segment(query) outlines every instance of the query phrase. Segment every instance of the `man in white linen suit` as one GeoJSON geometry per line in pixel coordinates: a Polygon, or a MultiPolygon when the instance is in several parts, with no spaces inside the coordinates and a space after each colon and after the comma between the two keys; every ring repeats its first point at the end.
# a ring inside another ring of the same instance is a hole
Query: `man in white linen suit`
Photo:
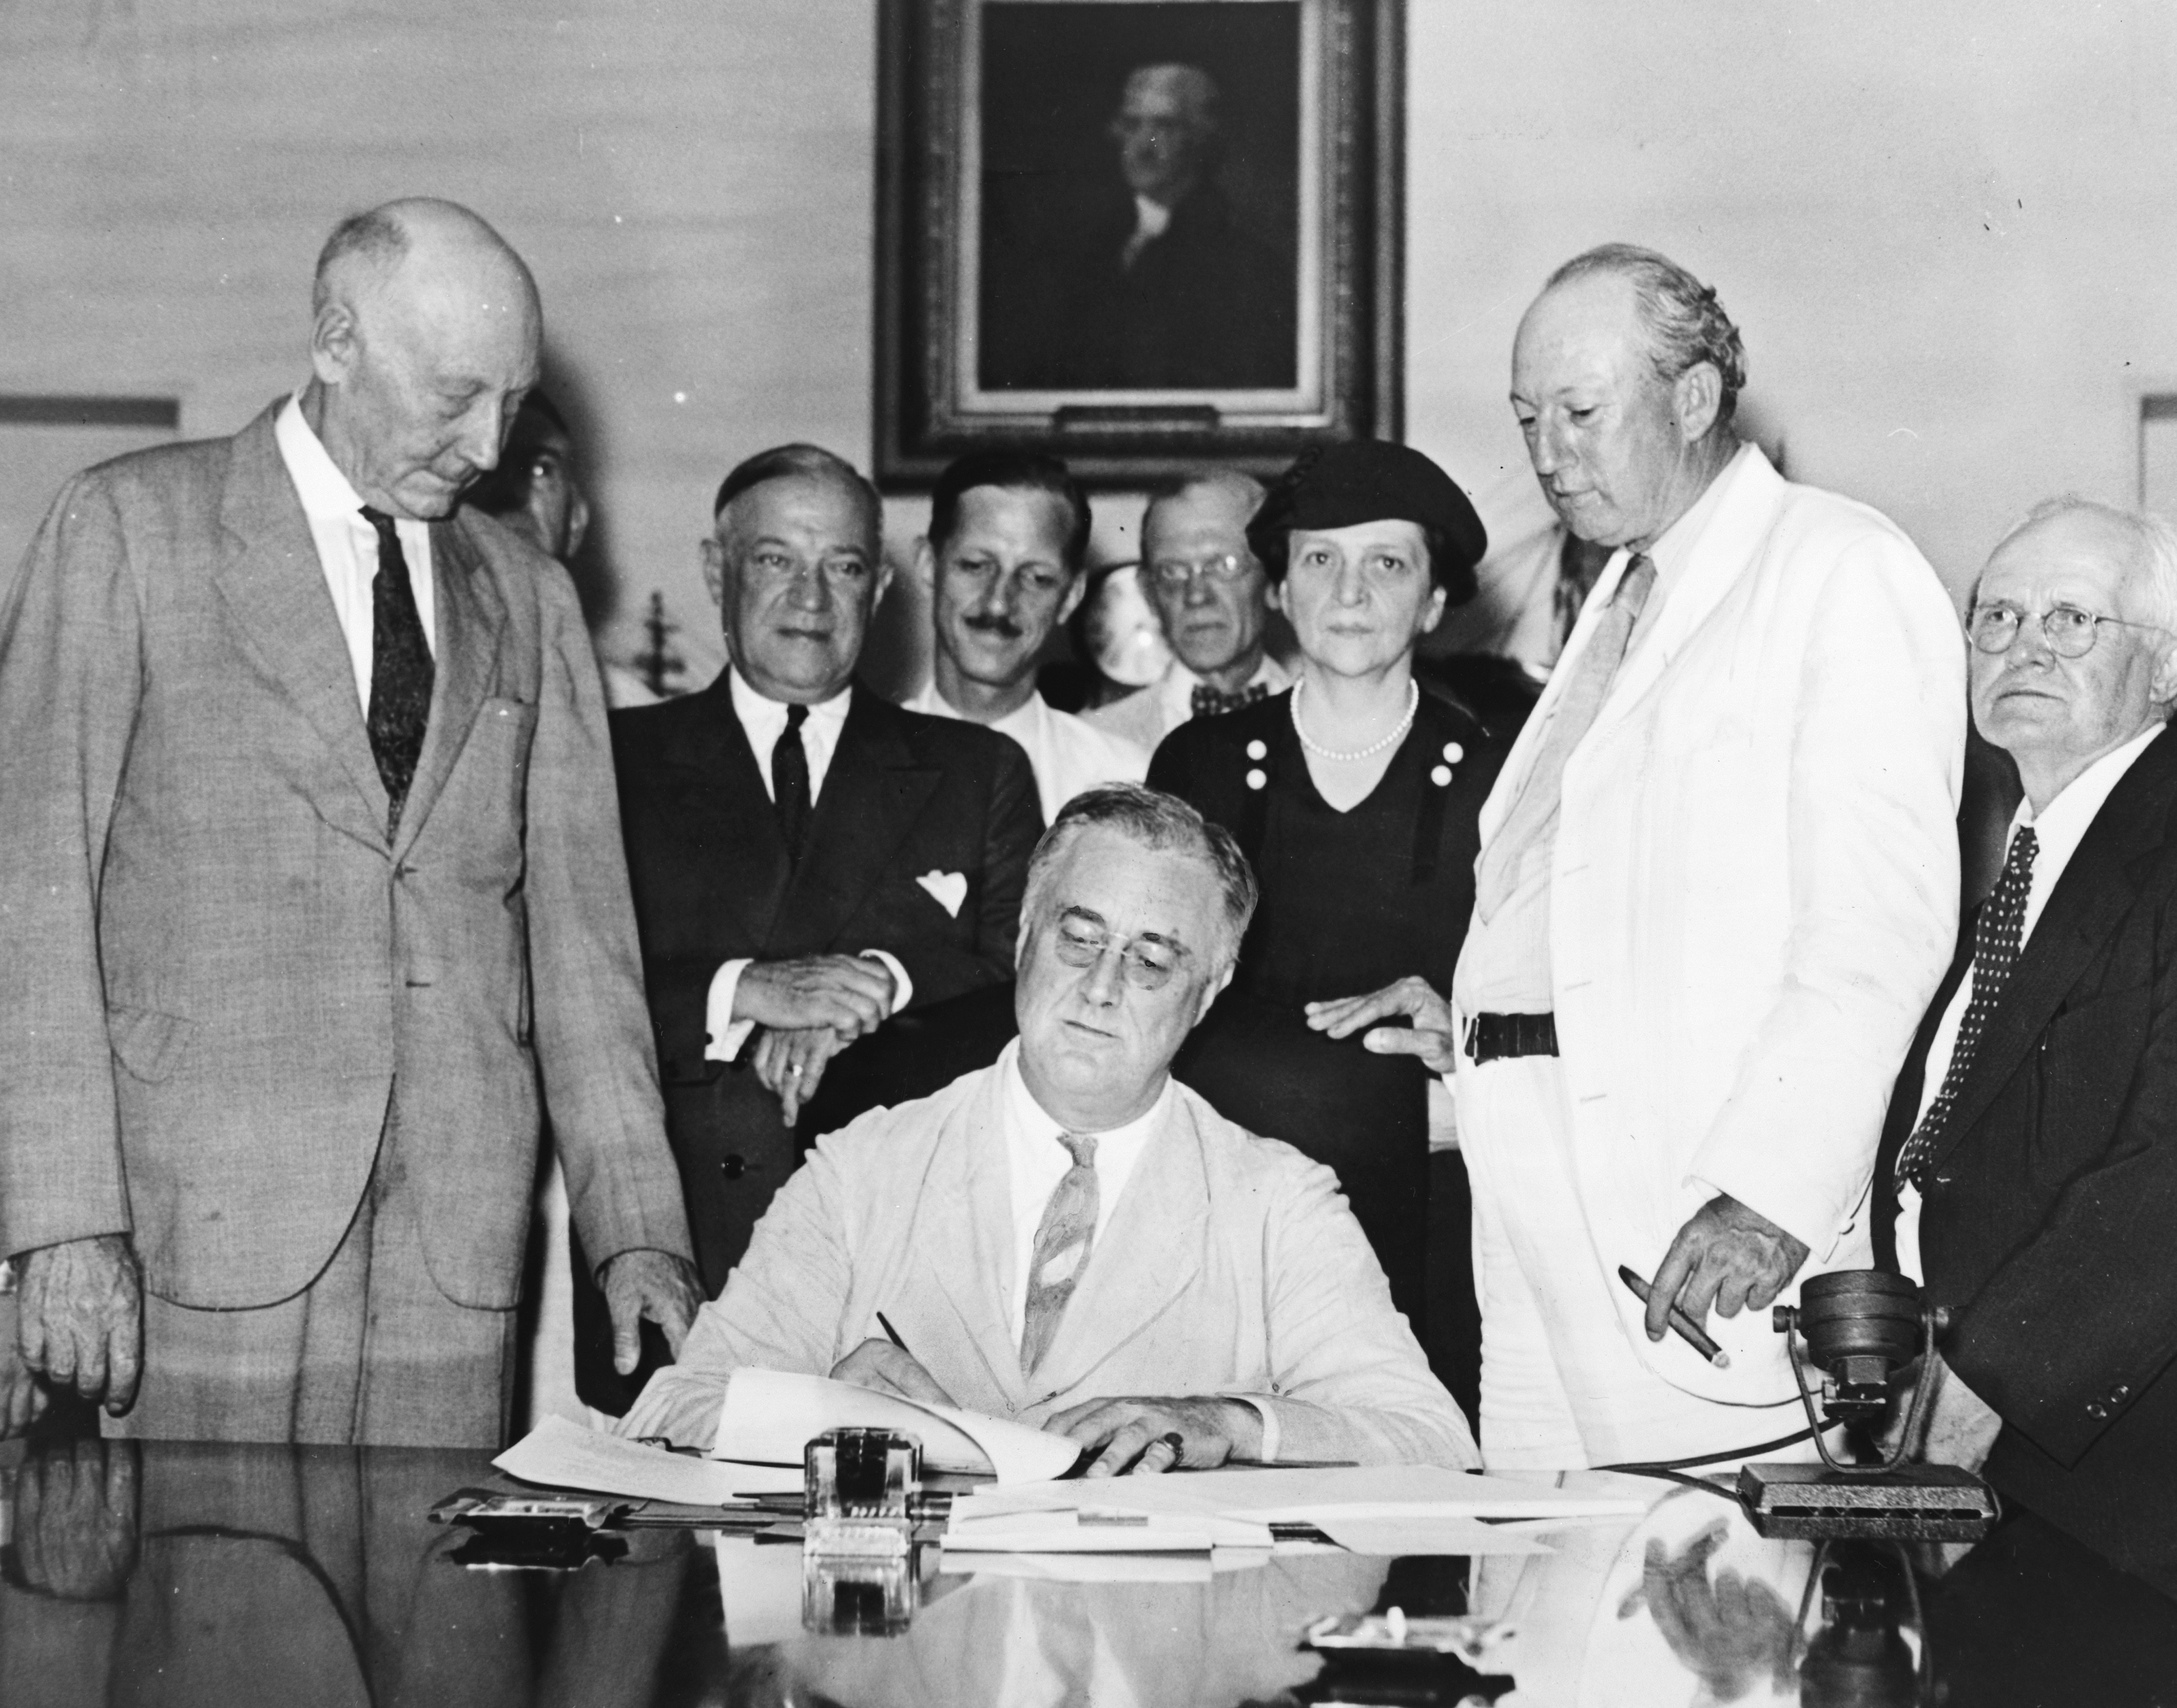
{"type": "Polygon", "coordinates": [[[1870,1264],[1868,1188],[1889,1087],[1954,945],[1959,870],[1955,827],[1964,730],[1963,647],[1952,605],[1925,559],[1885,517],[1841,497],[1787,482],[1731,428],[1744,352],[1714,292],[1660,254],[1612,244],[1561,267],[1520,324],[1511,396],[1545,496],[1574,535],[1616,548],[1482,813],[1476,911],[1454,984],[1460,1133],[1473,1179],[1484,1338],[1481,1438],[1492,1466],[1573,1465],[1710,1453],[1785,1433],[1793,1383],[1766,1307],[1804,1274],[1870,1264]],[[1715,1367],[1666,1325],[1674,1301],[1723,1345],[1729,1367],[1715,1367]],[[1655,1283],[1647,1308],[1620,1282],[1620,1265],[1655,1283]]]}
{"type": "Polygon", "coordinates": [[[1431,1372],[1330,1170],[1232,1125],[1168,1075],[1179,1045],[1227,982],[1257,897],[1253,878],[1230,837],[1173,797],[1116,783],[1078,795],[1040,843],[1030,865],[1017,963],[1018,1045],[930,1099],[871,1114],[824,1139],[777,1197],[719,1299],[704,1307],[677,1363],[654,1376],[621,1430],[707,1447],[731,1372],[742,1366],[819,1373],[1039,1425],[1070,1435],[1094,1455],[1090,1475],[1285,1458],[1474,1466],[1478,1456],[1465,1417],[1431,1372]]]}

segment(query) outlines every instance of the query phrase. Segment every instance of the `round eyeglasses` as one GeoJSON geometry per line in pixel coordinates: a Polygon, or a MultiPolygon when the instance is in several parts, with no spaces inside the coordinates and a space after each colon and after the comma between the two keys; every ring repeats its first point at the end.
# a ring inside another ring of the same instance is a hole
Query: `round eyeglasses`
{"type": "Polygon", "coordinates": [[[1064,964],[1078,968],[1094,968],[1113,949],[1120,952],[1122,978],[1128,983],[1149,991],[1162,988],[1179,969],[1187,952],[1179,946],[1155,937],[1130,937],[1115,934],[1080,917],[1061,918],[1055,934],[1054,948],[1057,958],[1064,964]]]}
{"type": "MultiPolygon", "coordinates": [[[[2044,645],[2055,655],[2070,660],[2083,657],[2095,646],[2100,625],[2108,624],[2168,632],[2157,625],[2094,614],[2060,603],[2052,606],[2036,619],[2044,645]]],[[[2028,614],[2016,604],[1999,601],[1975,606],[1967,619],[1968,638],[1976,651],[1998,656],[2011,649],[2028,614]]]]}
{"type": "Polygon", "coordinates": [[[1176,592],[1190,586],[1198,575],[1214,582],[1230,584],[1243,577],[1252,561],[1245,556],[1230,553],[1192,561],[1176,559],[1159,559],[1148,566],[1150,576],[1159,587],[1176,592]]]}

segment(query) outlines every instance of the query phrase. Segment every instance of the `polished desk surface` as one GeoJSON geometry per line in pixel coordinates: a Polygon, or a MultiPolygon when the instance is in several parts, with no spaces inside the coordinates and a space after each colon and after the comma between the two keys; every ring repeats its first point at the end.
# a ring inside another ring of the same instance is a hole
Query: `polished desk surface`
{"type": "Polygon", "coordinates": [[[454,1490],[495,1482],[482,1453],[83,1442],[0,1449],[6,1546],[0,1563],[0,1703],[14,1708],[95,1703],[505,1705],[962,1705],[1199,1708],[1332,1701],[1509,1705],[1911,1702],[1923,1700],[1915,1667],[1928,1655],[1927,1700],[1953,1705],[2177,1703],[2177,1605],[2023,1514],[1946,1570],[1923,1560],[1909,1581],[1896,1551],[1855,1543],[1822,1557],[1812,1544],[1764,1542],[1727,1501],[1658,1482],[1645,1515],[1553,1531],[1548,1555],[1389,1561],[1320,1547],[1212,1572],[1202,1561],[1165,1563],[1148,1580],[1062,1581],[1028,1562],[971,1572],[943,1571],[926,1549],[910,1625],[895,1636],[812,1634],[802,1628],[799,1548],[695,1531],[633,1531],[624,1557],[572,1569],[490,1569],[457,1563],[474,1538],[427,1515],[454,1490]],[[1472,1613],[1502,1627],[1478,1671],[1447,1658],[1356,1668],[1301,1646],[1314,1621],[1399,1606],[1407,1615],[1472,1613]]]}

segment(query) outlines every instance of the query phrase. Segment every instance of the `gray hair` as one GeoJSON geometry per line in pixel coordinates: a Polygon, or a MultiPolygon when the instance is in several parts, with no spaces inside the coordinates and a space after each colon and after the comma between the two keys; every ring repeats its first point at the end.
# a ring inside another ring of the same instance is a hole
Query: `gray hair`
{"type": "Polygon", "coordinates": [[[1227,935],[1217,969],[1220,973],[1233,963],[1260,898],[1257,880],[1232,836],[1180,798],[1133,783],[1115,783],[1083,791],[1067,802],[1037,844],[1028,867],[1022,911],[1024,919],[1034,917],[1058,861],[1080,832],[1093,827],[1109,828],[1148,849],[1189,855],[1208,865],[1219,883],[1227,935]]]}
{"type": "Polygon", "coordinates": [[[1638,311],[1649,338],[1651,364],[1657,377],[1667,385],[1704,362],[1715,367],[1721,379],[1721,399],[1714,431],[1728,428],[1747,379],[1747,363],[1740,333],[1722,307],[1714,289],[1660,253],[1635,245],[1614,242],[1591,248],[1557,268],[1546,282],[1545,292],[1578,279],[1598,274],[1623,278],[1634,287],[1638,311]]]}
{"type": "Polygon", "coordinates": [[[357,263],[383,274],[391,272],[408,254],[411,243],[410,232],[396,213],[385,206],[346,217],[334,228],[319,254],[314,276],[312,301],[313,314],[321,314],[331,298],[337,275],[346,267],[357,263]]]}
{"type": "MultiPolygon", "coordinates": [[[[2146,510],[2108,504],[2071,492],[2040,501],[2006,530],[1990,554],[1991,559],[2022,533],[2043,523],[2076,514],[2087,515],[2111,525],[2129,538],[2138,554],[2138,565],[2146,576],[2146,603],[2155,626],[2177,638],[2177,528],[2161,517],[2146,510]]],[[[1967,610],[1977,602],[1981,578],[1975,577],[1967,610]]]]}
{"type": "Polygon", "coordinates": [[[882,500],[875,486],[845,459],[823,447],[803,441],[769,448],[742,461],[724,477],[712,502],[714,527],[736,498],[760,485],[780,478],[808,478],[832,481],[849,493],[862,510],[872,551],[881,550],[883,526],[882,500]]]}
{"type": "Polygon", "coordinates": [[[1232,498],[1242,510],[1241,527],[1258,510],[1268,492],[1263,483],[1252,475],[1236,468],[1205,465],[1187,468],[1154,486],[1140,525],[1142,551],[1146,559],[1150,525],[1159,508],[1200,490],[1214,490],[1232,498]]]}

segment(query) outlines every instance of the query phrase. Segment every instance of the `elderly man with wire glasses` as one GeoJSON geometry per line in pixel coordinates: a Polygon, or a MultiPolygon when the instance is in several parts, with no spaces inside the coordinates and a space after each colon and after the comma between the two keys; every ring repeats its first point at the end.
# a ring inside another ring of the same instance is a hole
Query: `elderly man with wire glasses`
{"type": "Polygon", "coordinates": [[[1270,613],[1268,576],[1247,541],[1247,527],[1265,496],[1262,483],[1236,470],[1204,469],[1181,475],[1151,499],[1142,522],[1143,580],[1174,657],[1162,678],[1120,700],[1084,713],[1085,721],[1153,751],[1167,733],[1195,717],[1237,710],[1289,688],[1292,674],[1267,648],[1270,613]]]}
{"type": "Polygon", "coordinates": [[[1971,919],[1896,1087],[1878,1165],[1877,1257],[1923,1283],[1951,1321],[1941,1349],[1928,1452],[1935,1460],[1982,1468],[2004,1494],[2174,1594],[2177,1587],[2177,1267],[2169,1254],[2177,1217],[2177,747],[2163,729],[2177,688],[2177,532],[2160,520],[2071,497],[2040,505],[2001,541],[1976,586],[1969,615],[1971,707],[1982,734],[2015,761],[2024,792],[1995,888],[1971,919]]]}
{"type": "Polygon", "coordinates": [[[1039,845],[1030,866],[1017,960],[1018,1039],[997,1061],[924,1100],[875,1112],[822,1140],[778,1195],[720,1297],[703,1308],[676,1365],[657,1373],[620,1428],[703,1447],[713,1439],[728,1378],[739,1367],[815,1373],[1038,1425],[1077,1439],[1092,1475],[1294,1459],[1473,1467],[1479,1458],[1466,1419],[1432,1373],[1330,1170],[1235,1126],[1169,1075],[1178,1047],[1228,981],[1257,897],[1254,878],[1230,837],[1175,798],[1122,783],[1076,796],[1039,845]]]}

